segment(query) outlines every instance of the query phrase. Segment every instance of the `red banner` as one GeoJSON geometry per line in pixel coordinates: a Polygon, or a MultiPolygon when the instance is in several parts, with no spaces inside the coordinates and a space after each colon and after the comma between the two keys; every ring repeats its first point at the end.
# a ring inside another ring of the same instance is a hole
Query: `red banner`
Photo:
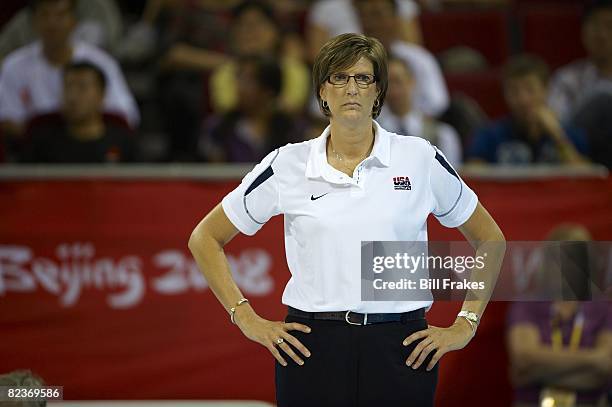
{"type": "MultiPolygon", "coordinates": [[[[0,188],[0,373],[27,367],[42,376],[48,384],[63,386],[65,399],[257,399],[274,401],[273,359],[266,350],[244,338],[212,295],[186,247],[190,232],[203,215],[237,184],[233,182],[167,181],[135,181],[94,179],[69,181],[4,181],[0,188]]],[[[596,240],[612,240],[612,179],[559,179],[543,181],[515,182],[468,181],[501,226],[508,240],[541,240],[559,222],[579,222],[588,227],[596,240]]],[[[477,336],[467,348],[443,357],[437,398],[439,406],[468,405],[509,405],[511,396],[504,345],[505,302],[490,304],[477,336]],[[478,380],[480,392],[472,392],[474,380],[478,380]]],[[[238,236],[225,248],[237,283],[263,317],[281,319],[285,311],[279,300],[288,277],[282,237],[282,218],[276,217],[254,237],[238,236]]],[[[459,303],[437,303],[428,314],[429,323],[448,325],[454,320],[459,303]]],[[[431,240],[460,239],[458,232],[445,229],[434,221],[430,221],[431,240]]]]}

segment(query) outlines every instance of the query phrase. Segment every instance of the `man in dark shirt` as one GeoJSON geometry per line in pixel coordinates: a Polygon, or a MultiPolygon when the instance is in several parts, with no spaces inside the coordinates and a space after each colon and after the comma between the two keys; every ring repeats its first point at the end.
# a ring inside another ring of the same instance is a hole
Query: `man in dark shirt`
{"type": "Polygon", "coordinates": [[[24,156],[24,161],[44,163],[91,163],[132,161],[134,157],[134,137],[122,119],[103,114],[103,105],[106,82],[103,72],[93,64],[86,62],[79,62],[67,66],[64,71],[63,104],[61,112],[43,115],[32,119],[28,126],[24,156]]]}
{"type": "Polygon", "coordinates": [[[585,158],[588,149],[585,132],[572,127],[562,125],[556,115],[547,104],[548,68],[539,57],[523,55],[514,58],[504,67],[503,82],[505,99],[511,114],[506,118],[497,121],[478,131],[468,152],[468,161],[473,162],[483,162],[516,165],[517,164],[546,163],[553,164],[579,164],[587,162],[585,158]]]}

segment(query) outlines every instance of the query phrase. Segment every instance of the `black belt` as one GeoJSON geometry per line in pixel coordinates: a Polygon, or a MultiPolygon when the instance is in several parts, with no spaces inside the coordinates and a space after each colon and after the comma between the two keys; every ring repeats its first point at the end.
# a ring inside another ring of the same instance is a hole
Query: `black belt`
{"type": "Polygon", "coordinates": [[[402,313],[378,313],[368,314],[356,313],[351,311],[329,312],[307,312],[288,306],[288,315],[293,316],[310,319],[321,320],[325,320],[344,321],[352,325],[365,325],[390,322],[406,322],[406,321],[422,319],[425,317],[425,308],[421,308],[413,311],[402,313]]]}

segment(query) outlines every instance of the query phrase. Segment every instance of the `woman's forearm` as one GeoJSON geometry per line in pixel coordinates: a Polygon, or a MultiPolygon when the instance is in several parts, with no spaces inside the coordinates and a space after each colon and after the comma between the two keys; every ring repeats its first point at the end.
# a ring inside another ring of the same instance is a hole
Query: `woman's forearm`
{"type": "Polygon", "coordinates": [[[506,249],[506,242],[504,234],[485,208],[479,202],[474,212],[466,222],[459,229],[475,250],[475,265],[470,269],[469,280],[475,284],[484,283],[483,289],[467,290],[462,310],[471,311],[482,316],[495,288],[502,264],[506,249]],[[483,263],[483,267],[475,267],[479,260],[483,263]]]}
{"type": "MultiPolygon", "coordinates": [[[[189,247],[194,257],[199,268],[204,275],[210,288],[219,301],[229,314],[230,308],[234,307],[243,296],[232,276],[229,264],[222,245],[211,236],[201,230],[201,224],[192,234],[189,240],[189,247]]],[[[236,307],[235,318],[237,321],[254,312],[248,303],[236,307]]]]}
{"type": "Polygon", "coordinates": [[[483,242],[479,244],[476,250],[476,258],[483,258],[484,268],[472,268],[470,275],[469,281],[476,283],[482,282],[485,288],[481,290],[468,290],[462,309],[474,312],[480,316],[483,314],[494,290],[498,278],[506,248],[506,242],[501,235],[500,240],[483,242]]]}

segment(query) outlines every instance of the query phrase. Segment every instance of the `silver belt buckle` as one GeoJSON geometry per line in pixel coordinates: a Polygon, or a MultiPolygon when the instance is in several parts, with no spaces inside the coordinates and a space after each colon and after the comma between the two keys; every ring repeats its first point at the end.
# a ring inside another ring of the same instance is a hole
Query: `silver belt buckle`
{"type": "Polygon", "coordinates": [[[345,320],[348,324],[360,326],[363,325],[367,325],[367,314],[364,314],[364,319],[363,324],[357,323],[350,321],[349,315],[351,311],[350,310],[346,312],[345,316],[345,320]]]}

